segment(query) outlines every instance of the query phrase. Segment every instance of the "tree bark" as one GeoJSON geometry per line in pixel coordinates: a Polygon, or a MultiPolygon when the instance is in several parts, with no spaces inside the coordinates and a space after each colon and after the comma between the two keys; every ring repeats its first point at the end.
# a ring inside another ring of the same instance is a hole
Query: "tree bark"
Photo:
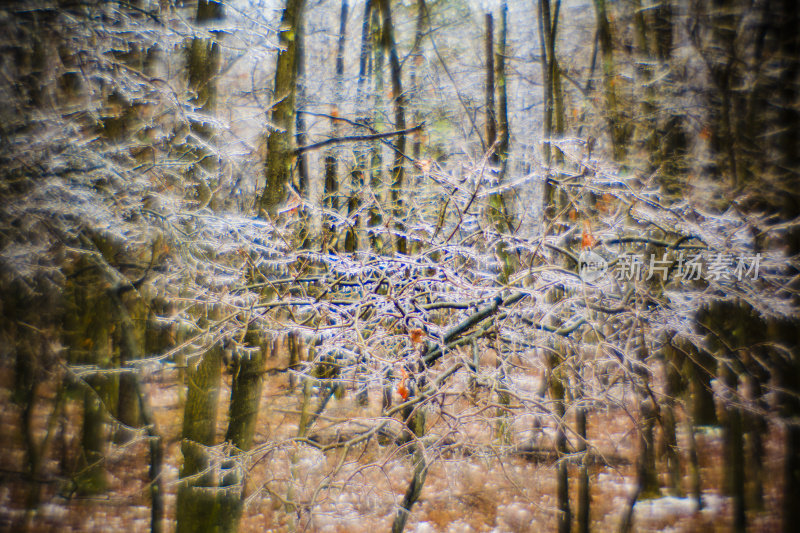
{"type": "Polygon", "coordinates": [[[576,408],[576,432],[580,440],[576,451],[584,453],[581,461],[579,475],[577,511],[577,533],[589,533],[591,524],[590,519],[590,506],[591,502],[590,483],[588,468],[587,425],[587,415],[586,410],[583,406],[576,408]]]}
{"type": "MultiPolygon", "coordinates": [[[[188,390],[184,410],[181,446],[184,461],[179,476],[181,481],[178,487],[177,502],[177,532],[187,532],[216,531],[222,522],[227,522],[228,518],[222,512],[218,491],[218,482],[211,456],[205,448],[216,444],[216,425],[219,394],[221,384],[222,346],[216,345],[209,348],[196,364],[191,364],[186,373],[188,390]]],[[[214,319],[218,315],[212,311],[209,318],[214,319]]]]}
{"type": "Polygon", "coordinates": [[[606,0],[594,0],[598,36],[602,59],[604,79],[606,112],[606,116],[612,148],[615,160],[621,161],[624,157],[626,152],[626,135],[617,103],[617,90],[616,85],[618,81],[614,59],[613,49],[612,32],[607,11],[606,0]]]}
{"type": "Polygon", "coordinates": [[[492,13],[485,13],[485,19],[484,50],[486,64],[485,66],[486,80],[484,110],[486,119],[485,120],[486,141],[489,154],[491,160],[496,162],[497,123],[496,119],[495,102],[494,33],[494,19],[492,13]]]}
{"type": "MultiPolygon", "coordinates": [[[[405,96],[403,90],[401,68],[393,29],[390,0],[378,0],[382,17],[382,24],[381,45],[385,53],[389,55],[390,74],[392,86],[392,103],[394,111],[395,130],[401,131],[406,129],[405,114],[405,96]]],[[[404,165],[406,145],[406,134],[399,134],[396,141],[394,161],[391,171],[391,188],[392,214],[396,233],[395,246],[396,251],[402,254],[407,254],[407,239],[404,234],[406,230],[404,221],[406,214],[404,208],[403,192],[404,188],[404,165]]]]}
{"type": "MultiPolygon", "coordinates": [[[[328,249],[337,250],[341,248],[337,231],[339,209],[340,181],[339,183],[337,149],[332,149],[324,157],[324,176],[323,207],[334,213],[330,218],[327,234],[323,240],[328,249]]],[[[344,51],[346,39],[346,25],[348,13],[348,0],[342,0],[339,21],[339,32],[335,65],[334,103],[331,115],[335,118],[331,121],[331,132],[332,138],[338,138],[340,134],[339,121],[335,120],[339,113],[338,103],[344,90],[344,51]]]]}
{"type": "Polygon", "coordinates": [[[306,0],[287,0],[283,13],[279,35],[280,50],[277,61],[274,90],[275,102],[271,109],[270,130],[267,139],[266,184],[260,200],[260,216],[269,216],[272,220],[277,217],[280,204],[289,197],[289,188],[292,182],[293,149],[297,82],[297,36],[302,30],[302,19],[306,0]]]}
{"type": "Polygon", "coordinates": [[[76,482],[79,492],[86,494],[97,494],[106,490],[105,456],[108,436],[109,415],[114,412],[118,391],[118,380],[102,371],[112,367],[112,316],[109,299],[105,292],[96,288],[103,286],[99,271],[86,261],[80,260],[74,268],[75,276],[67,285],[66,329],[68,338],[66,345],[70,347],[70,358],[73,362],[94,365],[97,369],[97,373],[88,377],[82,391],[83,397],[83,423],[81,431],[81,458],[76,482]]]}

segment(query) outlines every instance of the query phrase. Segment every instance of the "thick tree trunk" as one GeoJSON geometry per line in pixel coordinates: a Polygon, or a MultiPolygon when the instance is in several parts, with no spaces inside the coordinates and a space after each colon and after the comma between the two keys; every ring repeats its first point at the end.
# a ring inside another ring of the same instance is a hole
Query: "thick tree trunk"
{"type": "Polygon", "coordinates": [[[297,87],[297,34],[302,31],[303,12],[306,0],[287,0],[281,22],[281,30],[279,34],[279,42],[281,49],[278,54],[274,90],[275,102],[271,109],[270,130],[267,139],[266,183],[260,202],[261,216],[277,217],[280,204],[289,198],[292,175],[296,93],[297,87]]]}
{"type": "MultiPolygon", "coordinates": [[[[219,71],[221,58],[220,46],[217,40],[219,36],[212,38],[193,38],[187,52],[188,86],[193,95],[189,101],[199,113],[212,116],[216,109],[217,101],[216,77],[219,71]]],[[[191,157],[188,176],[196,189],[195,199],[200,207],[205,207],[215,200],[212,192],[218,186],[218,175],[216,171],[220,164],[220,158],[205,146],[198,143],[193,143],[186,148],[191,157]]],[[[225,18],[224,5],[216,0],[199,0],[196,15],[196,22],[199,26],[225,18]]],[[[206,120],[190,120],[190,131],[204,142],[211,143],[216,132],[211,122],[206,120]]]]}
{"type": "Polygon", "coordinates": [[[109,426],[109,417],[115,410],[118,391],[118,380],[112,375],[102,374],[103,370],[112,367],[112,315],[108,296],[98,288],[102,286],[97,270],[84,261],[79,261],[74,270],[77,274],[67,285],[66,329],[71,362],[95,365],[99,373],[89,376],[82,391],[84,412],[81,434],[81,456],[76,482],[79,492],[86,494],[98,494],[106,489],[105,457],[109,426]]]}
{"type": "MultiPolygon", "coordinates": [[[[722,415],[723,439],[724,455],[725,459],[723,463],[724,475],[724,492],[733,498],[733,521],[732,530],[738,533],[744,533],[746,529],[745,461],[744,452],[744,437],[742,423],[742,413],[739,407],[727,404],[727,400],[723,398],[722,415]]],[[[737,377],[727,366],[726,362],[720,362],[719,375],[724,384],[735,394],[738,383],[737,377]]]]}
{"type": "Polygon", "coordinates": [[[671,342],[666,342],[659,354],[665,378],[664,395],[659,401],[660,417],[660,424],[662,437],[659,449],[665,460],[665,465],[669,476],[671,493],[679,497],[683,495],[682,480],[682,468],[677,437],[677,428],[678,424],[675,413],[677,399],[683,390],[683,377],[678,370],[682,367],[683,358],[677,349],[672,346],[671,342]]]}
{"type": "Polygon", "coordinates": [[[191,533],[206,531],[218,531],[222,524],[228,522],[229,518],[220,504],[221,498],[218,489],[218,481],[212,458],[205,447],[216,445],[216,425],[221,378],[222,358],[222,346],[215,345],[208,349],[195,364],[191,362],[186,374],[188,390],[184,410],[181,449],[183,456],[177,499],[177,531],[191,533]]]}
{"type": "MultiPolygon", "coordinates": [[[[370,234],[370,245],[375,252],[382,253],[386,243],[384,237],[379,235],[384,223],[384,205],[385,190],[383,174],[383,165],[382,146],[379,140],[374,140],[370,150],[371,157],[370,164],[369,180],[373,206],[369,209],[369,215],[367,225],[373,230],[370,234]]],[[[381,0],[374,0],[374,5],[371,13],[373,76],[372,107],[371,123],[373,127],[380,132],[385,126],[382,117],[384,82],[384,69],[385,59],[384,48],[382,44],[383,36],[381,21],[381,0]]]]}
{"type": "Polygon", "coordinates": [[[407,430],[413,435],[412,439],[417,441],[410,444],[413,448],[412,460],[414,467],[413,474],[393,523],[392,533],[402,533],[413,505],[418,501],[426,479],[429,465],[425,456],[425,450],[420,440],[425,434],[426,419],[424,410],[419,406],[414,406],[403,410],[407,430]]]}
{"type": "MultiPolygon", "coordinates": [[[[405,97],[402,84],[401,68],[394,35],[391,11],[390,0],[378,0],[382,17],[382,28],[381,45],[385,53],[388,53],[392,88],[392,101],[394,112],[394,126],[397,131],[406,129],[405,112],[405,97]]],[[[404,221],[405,215],[403,194],[404,188],[404,164],[406,145],[406,138],[405,133],[397,136],[395,143],[395,153],[393,165],[391,171],[391,188],[392,214],[394,221],[394,228],[397,233],[395,240],[395,250],[403,255],[407,253],[407,239],[404,235],[406,229],[404,221]]]]}
{"type": "Polygon", "coordinates": [[[484,49],[486,81],[484,109],[485,117],[485,131],[487,147],[491,160],[496,161],[497,123],[496,117],[495,102],[494,33],[494,19],[492,13],[485,13],[485,20],[484,49]]]}
{"type": "MultiPolygon", "coordinates": [[[[338,170],[338,150],[333,147],[324,157],[324,176],[323,207],[336,214],[330,218],[328,233],[323,240],[325,247],[329,249],[338,250],[342,248],[337,230],[338,224],[337,216],[340,208],[340,182],[338,170]]],[[[346,37],[346,26],[349,6],[347,0],[342,0],[339,21],[339,30],[335,68],[334,104],[331,115],[335,118],[331,121],[331,137],[336,138],[340,137],[340,123],[337,119],[339,112],[339,101],[344,91],[344,56],[346,37]]]]}
{"type": "Polygon", "coordinates": [[[577,435],[580,440],[576,451],[584,453],[580,466],[579,477],[577,511],[577,533],[589,533],[591,524],[590,519],[590,506],[591,502],[590,483],[588,468],[587,443],[587,415],[586,410],[583,406],[576,408],[576,431],[577,435]]]}
{"type": "Polygon", "coordinates": [[[255,350],[251,349],[246,353],[238,357],[233,370],[234,376],[232,384],[229,412],[229,424],[225,438],[240,450],[245,451],[249,450],[252,446],[260,404],[266,360],[272,355],[276,342],[272,340],[263,340],[259,338],[260,332],[250,329],[245,336],[245,347],[250,348],[259,348],[255,350]]]}
{"type": "MultiPolygon", "coordinates": [[[[565,127],[564,122],[563,101],[560,78],[560,70],[555,52],[556,48],[556,39],[560,6],[560,0],[556,0],[554,12],[552,14],[550,0],[539,0],[538,13],[540,41],[544,87],[544,115],[543,134],[545,141],[543,148],[546,165],[550,165],[553,151],[549,141],[562,135],[565,127]]],[[[544,184],[544,213],[548,220],[554,220],[555,216],[561,209],[566,200],[563,191],[557,191],[549,177],[544,184]]],[[[557,157],[561,157],[560,152],[556,151],[557,157]]]]}
{"type": "Polygon", "coordinates": [[[550,371],[550,395],[553,402],[553,413],[557,423],[555,439],[555,446],[558,458],[557,467],[557,507],[558,511],[557,526],[558,533],[570,533],[572,516],[569,498],[569,489],[568,466],[565,456],[568,452],[567,445],[567,434],[565,425],[566,405],[566,377],[562,375],[557,355],[551,354],[549,367],[550,371]]]}
{"type": "Polygon", "coordinates": [[[654,432],[657,414],[656,407],[649,397],[640,401],[639,426],[639,456],[637,460],[637,483],[639,487],[638,494],[639,498],[653,498],[660,496],[660,486],[656,466],[656,456],[654,432]]]}
{"type": "MultiPolygon", "coordinates": [[[[194,532],[228,530],[222,525],[229,522],[218,485],[217,474],[213,460],[206,447],[216,445],[216,425],[222,365],[222,346],[214,345],[201,356],[199,361],[189,361],[186,371],[187,390],[181,439],[181,451],[183,455],[183,464],[179,474],[181,481],[178,487],[176,516],[178,532],[194,532]]],[[[193,101],[196,107],[206,113],[212,113],[216,106],[216,85],[214,80],[219,68],[219,44],[213,39],[209,40],[194,38],[189,51],[189,87],[196,94],[193,101]]],[[[199,0],[196,18],[198,25],[225,17],[223,5],[217,1],[199,0]]],[[[213,169],[216,161],[202,151],[198,154],[197,163],[201,169],[208,170],[213,169]]],[[[193,124],[192,128],[201,138],[210,139],[214,131],[206,124],[193,124]]],[[[201,326],[207,325],[209,320],[217,319],[218,311],[211,310],[201,326]]],[[[198,179],[199,191],[204,191],[205,181],[198,179]]]]}
{"type": "MultiPolygon", "coordinates": [[[[142,299],[137,297],[127,305],[132,310],[124,309],[126,319],[124,323],[120,323],[116,336],[119,349],[119,366],[124,369],[129,362],[140,358],[145,341],[146,322],[145,317],[147,311],[145,303],[142,299]]],[[[139,428],[142,424],[142,416],[140,410],[140,403],[137,391],[136,376],[130,372],[120,374],[119,383],[117,419],[121,425],[115,436],[115,441],[119,443],[127,442],[133,435],[129,428],[139,428]]],[[[126,305],[124,302],[120,301],[120,305],[126,305]]]]}
{"type": "Polygon", "coordinates": [[[603,66],[605,94],[606,115],[613,153],[616,160],[621,161],[624,157],[627,149],[626,144],[626,134],[617,102],[617,87],[618,79],[614,60],[612,32],[607,11],[606,0],[594,0],[598,36],[603,66]]]}
{"type": "MultiPolygon", "coordinates": [[[[501,14],[498,50],[494,52],[493,19],[491,14],[486,15],[485,53],[486,57],[486,137],[490,152],[490,160],[498,173],[498,185],[503,183],[508,156],[509,142],[509,130],[505,64],[507,29],[507,6],[505,2],[501,5],[501,14]],[[498,109],[494,108],[497,101],[498,109]]],[[[499,233],[515,233],[514,223],[507,208],[506,199],[503,193],[495,192],[488,199],[488,216],[491,227],[499,233]]],[[[519,260],[517,254],[508,251],[508,246],[502,239],[498,239],[495,249],[497,255],[503,263],[500,278],[501,283],[507,282],[513,272],[518,268],[519,260]]]]}
{"type": "MultiPolygon", "coordinates": [[[[257,348],[239,356],[234,364],[229,413],[229,422],[225,439],[236,448],[231,454],[236,455],[240,452],[247,452],[252,448],[261,400],[265,367],[267,359],[271,356],[275,348],[275,340],[264,340],[259,338],[260,332],[249,328],[244,340],[246,348],[257,348]]],[[[222,480],[221,485],[227,488],[221,496],[223,500],[223,508],[227,510],[228,527],[235,532],[243,510],[243,478],[233,458],[221,466],[228,469],[227,478],[222,480]]]]}

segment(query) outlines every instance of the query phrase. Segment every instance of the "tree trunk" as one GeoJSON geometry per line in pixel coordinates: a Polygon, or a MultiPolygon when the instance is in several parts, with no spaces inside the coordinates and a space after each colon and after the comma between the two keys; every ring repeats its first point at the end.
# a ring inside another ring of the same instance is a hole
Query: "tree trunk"
{"type": "MultiPolygon", "coordinates": [[[[381,45],[385,53],[388,53],[392,88],[392,102],[394,110],[394,126],[397,131],[406,129],[405,112],[405,98],[402,85],[401,68],[395,40],[391,15],[390,0],[378,0],[382,16],[382,32],[381,45]]],[[[407,239],[404,234],[406,230],[404,222],[405,216],[403,195],[404,183],[404,164],[406,144],[406,134],[399,134],[396,139],[394,162],[391,172],[391,189],[392,213],[396,234],[395,245],[396,251],[402,254],[407,254],[407,239]]]]}
{"type": "MultiPolygon", "coordinates": [[[[339,224],[338,220],[340,205],[340,184],[338,170],[338,150],[334,147],[324,156],[324,176],[323,207],[333,212],[327,234],[323,240],[327,249],[339,250],[341,246],[337,229],[339,224]]],[[[339,30],[335,68],[334,101],[331,115],[335,118],[331,121],[331,136],[335,138],[340,137],[340,123],[336,119],[339,114],[339,101],[344,91],[344,51],[346,39],[346,25],[348,13],[348,0],[342,0],[339,21],[339,30]]]]}
{"type": "Polygon", "coordinates": [[[484,42],[486,66],[485,65],[486,80],[484,110],[486,118],[485,121],[485,130],[487,149],[491,160],[496,161],[497,123],[496,119],[495,102],[494,33],[494,21],[492,13],[485,13],[485,29],[484,42]]]}
{"type": "MultiPolygon", "coordinates": [[[[307,145],[307,130],[305,120],[306,89],[305,70],[306,57],[305,44],[305,34],[302,27],[295,35],[296,47],[296,68],[297,76],[296,85],[295,140],[297,148],[307,145]]],[[[308,156],[304,151],[297,155],[296,165],[297,173],[296,187],[300,198],[310,198],[310,188],[309,163],[308,156]]],[[[305,207],[300,207],[298,211],[301,220],[296,227],[295,237],[302,248],[307,249],[311,248],[311,228],[313,223],[311,215],[305,207]]]]}
{"type": "MultiPolygon", "coordinates": [[[[124,323],[119,323],[117,337],[123,337],[118,341],[119,349],[119,368],[126,368],[128,362],[133,361],[141,357],[143,347],[145,342],[146,314],[146,303],[138,297],[128,304],[133,309],[124,311],[127,319],[124,323]],[[128,316],[132,311],[133,317],[128,316]]],[[[125,443],[131,438],[132,434],[128,428],[139,428],[142,423],[139,398],[137,392],[136,375],[131,372],[123,372],[119,378],[119,385],[117,419],[121,426],[115,436],[115,441],[119,443],[125,443]]],[[[120,305],[126,304],[120,301],[120,305]]]]}
{"type": "Polygon", "coordinates": [[[659,449],[665,460],[665,465],[669,476],[671,493],[679,498],[683,495],[682,484],[682,471],[677,436],[677,422],[675,414],[675,408],[677,399],[682,391],[683,379],[679,371],[682,365],[683,359],[670,342],[666,342],[659,354],[665,378],[664,395],[659,401],[660,423],[662,437],[659,449]]]}
{"type": "MultiPolygon", "coordinates": [[[[383,217],[384,189],[382,144],[376,139],[372,144],[370,151],[371,155],[369,179],[373,205],[370,209],[367,225],[374,230],[370,235],[370,243],[373,250],[378,253],[382,253],[385,244],[385,239],[379,235],[384,223],[383,217]]],[[[385,126],[382,117],[384,82],[384,48],[382,44],[383,36],[381,21],[381,0],[374,0],[374,4],[371,15],[373,68],[372,115],[371,121],[374,128],[379,131],[385,126]]]]}
{"type": "Polygon", "coordinates": [[[112,375],[102,374],[103,370],[112,367],[112,315],[108,296],[100,288],[102,283],[97,270],[81,259],[75,267],[76,276],[68,285],[66,291],[68,298],[65,329],[68,333],[67,345],[70,349],[72,362],[95,365],[99,373],[89,376],[82,391],[84,412],[81,434],[81,458],[76,482],[79,492],[86,494],[96,494],[106,490],[106,477],[104,461],[108,435],[109,414],[113,414],[118,392],[117,379],[112,375]]]}
{"type": "Polygon", "coordinates": [[[567,435],[565,426],[566,402],[565,377],[559,367],[559,362],[557,356],[550,354],[550,395],[553,402],[553,413],[557,422],[555,444],[558,459],[557,466],[557,504],[558,512],[557,527],[558,533],[571,533],[571,513],[569,495],[568,465],[565,456],[568,452],[567,445],[567,435]]]}
{"type": "Polygon", "coordinates": [[[402,411],[407,430],[411,433],[416,441],[411,444],[414,450],[412,457],[414,468],[412,477],[392,526],[392,533],[402,533],[413,505],[418,501],[426,479],[429,465],[425,456],[424,446],[420,440],[425,434],[426,415],[421,406],[417,405],[407,408],[402,411]]]}
{"type": "MultiPolygon", "coordinates": [[[[557,529],[559,533],[569,533],[571,528],[571,512],[569,498],[569,489],[568,466],[563,456],[567,453],[567,442],[565,424],[567,382],[560,364],[562,362],[564,345],[552,345],[547,348],[546,359],[547,375],[547,385],[553,405],[553,415],[557,424],[555,442],[555,446],[558,458],[557,469],[557,529]]],[[[538,0],[538,14],[540,45],[544,85],[544,117],[543,134],[545,141],[563,133],[563,110],[561,106],[561,94],[560,75],[555,54],[555,48],[560,8],[560,0],[556,0],[554,12],[551,12],[550,0],[538,0]]],[[[543,214],[546,222],[555,222],[556,214],[560,211],[565,198],[563,194],[557,193],[549,176],[545,182],[543,198],[543,214]]],[[[565,295],[562,287],[556,287],[548,293],[547,298],[550,303],[555,303],[565,295]]],[[[551,163],[551,147],[547,141],[543,148],[546,165],[551,163]]],[[[556,231],[555,225],[551,224],[551,231],[556,231]]]]}
{"type": "Polygon", "coordinates": [[[501,3],[500,14],[500,29],[498,46],[495,63],[495,79],[498,105],[497,112],[498,141],[495,153],[501,167],[498,181],[503,182],[506,172],[510,146],[510,127],[508,113],[508,102],[506,68],[507,42],[507,23],[508,8],[505,0],[501,3]]]}
{"type": "Polygon", "coordinates": [[[606,0],[594,0],[598,36],[602,59],[604,78],[606,114],[614,159],[620,161],[624,158],[626,151],[626,134],[622,123],[617,101],[617,92],[616,85],[618,81],[614,60],[613,49],[612,32],[607,11],[606,0]]]}
{"type": "MultiPolygon", "coordinates": [[[[362,199],[366,183],[365,177],[368,173],[368,162],[370,158],[370,146],[366,143],[360,143],[355,146],[356,167],[351,174],[348,204],[348,217],[353,219],[345,238],[345,251],[350,252],[357,251],[362,245],[362,218],[358,213],[362,205],[362,199]]],[[[362,20],[362,27],[357,90],[357,114],[361,122],[370,124],[370,118],[366,109],[361,108],[368,92],[365,87],[370,77],[369,69],[371,64],[372,41],[370,31],[370,22],[373,9],[373,0],[366,0],[362,20]]]]}
{"type": "Polygon", "coordinates": [[[590,507],[591,501],[590,486],[590,482],[588,470],[587,423],[587,415],[586,410],[583,406],[576,408],[576,432],[580,440],[576,451],[584,453],[580,466],[578,492],[577,525],[577,533],[589,533],[591,524],[590,519],[590,507]]]}
{"type": "Polygon", "coordinates": [[[260,200],[261,216],[268,216],[273,219],[277,217],[280,204],[289,198],[289,188],[292,182],[293,148],[295,117],[295,105],[297,85],[297,34],[302,31],[303,12],[306,0],[287,0],[281,22],[279,37],[280,50],[277,61],[274,90],[275,104],[271,107],[270,130],[267,140],[266,185],[260,200]]]}
{"type": "MultiPolygon", "coordinates": [[[[217,97],[216,77],[220,67],[220,47],[216,37],[208,39],[192,38],[188,51],[187,65],[188,71],[188,88],[193,94],[189,101],[198,112],[204,115],[213,115],[216,109],[217,97]]],[[[212,191],[217,188],[218,180],[219,157],[206,147],[199,144],[192,144],[189,149],[192,159],[188,175],[196,189],[196,201],[200,207],[205,207],[214,200],[212,191]]],[[[199,26],[225,18],[224,5],[216,0],[198,0],[196,22],[199,26]]],[[[190,120],[191,132],[207,143],[212,143],[216,130],[209,120],[190,120]]]]}
{"type": "MultiPolygon", "coordinates": [[[[228,521],[220,506],[217,479],[211,457],[205,447],[216,445],[216,425],[219,394],[221,382],[222,354],[222,346],[216,345],[209,348],[201,357],[199,362],[191,364],[187,370],[187,382],[188,389],[184,412],[181,446],[184,461],[180,473],[181,482],[178,487],[177,502],[177,532],[186,532],[217,531],[221,524],[228,521]]],[[[210,313],[214,318],[217,313],[210,313]]]]}
{"type": "MultiPolygon", "coordinates": [[[[544,87],[544,115],[543,134],[545,141],[543,149],[546,164],[550,166],[552,155],[552,148],[549,141],[563,134],[564,130],[563,102],[560,78],[560,70],[555,52],[556,39],[560,6],[560,0],[556,0],[554,13],[551,13],[550,0],[539,0],[539,11],[538,16],[544,87]]],[[[563,205],[567,201],[563,191],[557,191],[548,176],[544,186],[544,212],[547,219],[553,221],[563,205]]],[[[556,152],[560,158],[560,152],[556,152]]]]}
{"type": "MultiPolygon", "coordinates": [[[[260,339],[258,330],[248,329],[244,339],[246,348],[257,348],[239,356],[234,364],[229,413],[229,422],[225,439],[235,447],[231,454],[236,455],[240,452],[247,452],[252,448],[261,400],[266,362],[275,349],[276,341],[260,339]]],[[[222,506],[227,512],[228,528],[236,532],[243,509],[243,477],[234,459],[229,459],[221,465],[227,470],[226,478],[222,479],[221,483],[226,489],[220,496],[222,500],[222,506]]]]}
{"type": "Polygon", "coordinates": [[[225,439],[242,451],[248,451],[252,445],[260,404],[266,360],[272,355],[276,341],[259,339],[259,331],[249,329],[245,337],[245,344],[247,348],[259,348],[255,350],[250,349],[247,353],[240,356],[234,365],[229,413],[229,424],[225,439]]]}
{"type": "MultiPolygon", "coordinates": [[[[501,7],[500,28],[498,50],[495,55],[493,39],[493,19],[491,14],[486,14],[486,34],[485,38],[486,68],[486,134],[491,162],[498,172],[498,185],[502,184],[504,178],[509,146],[509,133],[505,65],[507,26],[507,6],[504,1],[501,7]],[[495,108],[495,90],[498,94],[499,112],[495,108]],[[498,137],[498,123],[500,128],[498,137]]],[[[488,214],[489,222],[493,229],[499,233],[515,233],[514,224],[508,211],[505,197],[502,192],[494,192],[488,199],[488,214]]],[[[499,278],[501,283],[506,283],[512,274],[518,267],[519,260],[517,255],[508,251],[508,246],[502,238],[498,238],[495,249],[497,257],[502,261],[502,272],[499,278]]]]}
{"type": "MultiPolygon", "coordinates": [[[[724,492],[733,498],[733,523],[732,530],[738,533],[744,533],[746,529],[745,459],[744,454],[744,439],[742,423],[742,413],[739,407],[727,405],[727,400],[723,398],[722,415],[724,459],[723,465],[724,473],[724,492]]],[[[725,362],[720,362],[719,374],[722,381],[735,395],[738,379],[725,362]]]]}

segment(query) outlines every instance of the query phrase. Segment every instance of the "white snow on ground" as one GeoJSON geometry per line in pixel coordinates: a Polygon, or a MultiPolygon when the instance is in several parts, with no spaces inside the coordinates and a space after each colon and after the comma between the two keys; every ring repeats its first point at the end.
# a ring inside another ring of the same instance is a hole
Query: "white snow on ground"
{"type": "Polygon", "coordinates": [[[428,522],[419,522],[414,529],[413,528],[414,533],[438,533],[437,527],[428,522]]]}
{"type": "Polygon", "coordinates": [[[462,521],[458,521],[451,523],[445,533],[472,533],[476,530],[472,526],[462,521]]]}
{"type": "Polygon", "coordinates": [[[517,502],[513,502],[506,505],[500,505],[497,509],[497,524],[503,531],[526,531],[531,524],[533,519],[533,514],[521,503],[517,502]]]}
{"type": "MultiPolygon", "coordinates": [[[[660,498],[638,501],[635,505],[635,520],[643,520],[647,521],[651,520],[658,521],[680,516],[689,516],[695,513],[695,500],[691,498],[681,498],[670,496],[660,498]]],[[[719,512],[726,498],[713,494],[703,494],[703,508],[702,512],[713,515],[719,512]]]]}

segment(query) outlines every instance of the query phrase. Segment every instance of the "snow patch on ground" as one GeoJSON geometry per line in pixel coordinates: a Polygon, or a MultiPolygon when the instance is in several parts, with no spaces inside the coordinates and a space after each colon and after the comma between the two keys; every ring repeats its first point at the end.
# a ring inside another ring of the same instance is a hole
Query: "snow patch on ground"
{"type": "MultiPolygon", "coordinates": [[[[677,517],[689,516],[695,513],[696,509],[696,501],[692,498],[680,498],[672,496],[668,496],[660,498],[638,501],[635,505],[635,520],[646,520],[661,521],[677,517]]],[[[702,512],[711,515],[717,514],[721,509],[726,499],[716,494],[703,494],[703,508],[702,512]]]]}

